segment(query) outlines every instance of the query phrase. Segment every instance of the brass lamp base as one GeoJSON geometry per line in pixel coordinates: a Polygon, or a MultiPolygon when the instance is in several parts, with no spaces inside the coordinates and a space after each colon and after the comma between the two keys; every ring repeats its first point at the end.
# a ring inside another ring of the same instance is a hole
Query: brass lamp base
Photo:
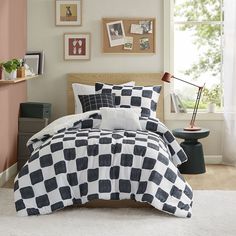
{"type": "Polygon", "coordinates": [[[197,131],[201,130],[201,127],[193,126],[192,127],[190,126],[186,127],[183,129],[186,131],[197,131]]]}

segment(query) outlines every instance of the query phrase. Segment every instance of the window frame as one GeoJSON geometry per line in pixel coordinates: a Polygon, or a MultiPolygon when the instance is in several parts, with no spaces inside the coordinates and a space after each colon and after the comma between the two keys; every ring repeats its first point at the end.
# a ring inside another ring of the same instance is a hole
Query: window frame
{"type": "MultiPolygon", "coordinates": [[[[164,29],[164,53],[163,57],[164,61],[164,72],[169,72],[173,74],[174,68],[174,13],[174,0],[165,0],[164,3],[164,25],[163,23],[164,29]]],[[[190,120],[192,115],[192,112],[184,113],[171,113],[170,109],[171,105],[170,106],[171,102],[170,96],[171,88],[173,88],[173,84],[164,83],[164,116],[165,120],[190,120]]],[[[223,111],[221,112],[211,113],[198,111],[197,115],[196,120],[223,120],[223,111]]]]}

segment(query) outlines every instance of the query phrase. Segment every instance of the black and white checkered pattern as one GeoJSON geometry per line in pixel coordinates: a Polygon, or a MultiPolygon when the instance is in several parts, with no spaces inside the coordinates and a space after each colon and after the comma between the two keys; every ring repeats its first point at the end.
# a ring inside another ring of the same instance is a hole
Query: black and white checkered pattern
{"type": "Polygon", "coordinates": [[[191,188],[185,181],[175,166],[187,160],[186,156],[168,129],[161,123],[154,119],[141,118],[140,122],[143,130],[134,131],[122,130],[102,130],[95,128],[102,117],[97,113],[84,119],[67,123],[67,129],[55,131],[54,136],[42,132],[28,143],[32,151],[30,159],[21,170],[15,180],[14,193],[16,210],[20,216],[30,215],[47,214],[73,204],[82,204],[95,199],[115,200],[130,199],[142,202],[147,202],[162,211],[181,217],[190,217],[191,213],[193,196],[191,188]]]}
{"type": "Polygon", "coordinates": [[[141,107],[142,111],[141,110],[141,115],[145,117],[151,117],[155,118],[156,117],[156,113],[157,105],[159,97],[161,91],[161,87],[160,85],[154,86],[123,86],[111,85],[100,83],[96,83],[95,85],[95,89],[96,93],[115,93],[115,103],[116,107],[128,107],[126,108],[135,107],[141,107]]]}
{"type": "Polygon", "coordinates": [[[102,107],[115,107],[115,94],[111,94],[106,93],[108,94],[98,94],[82,95],[78,95],[79,98],[82,106],[83,112],[95,110],[99,110],[102,107]]]}

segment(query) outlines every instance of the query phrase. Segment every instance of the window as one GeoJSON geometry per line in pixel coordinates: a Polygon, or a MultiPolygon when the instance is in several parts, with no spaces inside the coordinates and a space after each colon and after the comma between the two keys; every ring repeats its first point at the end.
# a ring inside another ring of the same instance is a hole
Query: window
{"type": "MultiPolygon", "coordinates": [[[[199,110],[206,111],[209,103],[215,103],[217,106],[217,111],[221,111],[222,107],[222,80],[221,69],[222,65],[223,17],[223,0],[170,0],[170,23],[173,36],[173,49],[170,53],[173,61],[171,70],[176,77],[180,78],[199,85],[203,85],[205,82],[205,88],[203,92],[201,102],[199,106],[199,110]]],[[[196,87],[191,86],[177,80],[173,80],[174,84],[173,90],[180,98],[182,102],[187,109],[192,109],[195,101],[197,92],[196,87]]]]}

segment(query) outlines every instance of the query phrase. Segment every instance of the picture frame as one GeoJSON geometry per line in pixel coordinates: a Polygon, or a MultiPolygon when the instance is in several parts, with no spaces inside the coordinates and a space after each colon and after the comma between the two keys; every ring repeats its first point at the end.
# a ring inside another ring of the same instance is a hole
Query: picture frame
{"type": "Polygon", "coordinates": [[[117,46],[120,45],[124,45],[125,41],[125,35],[124,28],[122,20],[117,21],[111,22],[110,22],[106,24],[108,37],[109,38],[110,46],[111,47],[117,46]]]}
{"type": "Polygon", "coordinates": [[[30,70],[32,74],[38,75],[42,75],[44,72],[44,51],[27,51],[24,57],[24,63],[28,65],[30,70]]]}
{"type": "Polygon", "coordinates": [[[56,25],[59,26],[82,26],[82,0],[55,0],[55,10],[56,8],[55,17],[56,25]]]}
{"type": "Polygon", "coordinates": [[[64,36],[64,60],[90,60],[91,51],[90,47],[91,35],[90,33],[65,33],[64,36]]]}

